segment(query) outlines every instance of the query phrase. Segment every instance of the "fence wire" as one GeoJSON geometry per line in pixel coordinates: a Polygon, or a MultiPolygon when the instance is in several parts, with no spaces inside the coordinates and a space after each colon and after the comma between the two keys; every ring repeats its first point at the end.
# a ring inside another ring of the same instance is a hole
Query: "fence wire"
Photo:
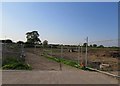
{"type": "Polygon", "coordinates": [[[96,69],[108,72],[115,74],[117,74],[118,68],[118,59],[120,56],[118,45],[118,40],[104,40],[102,41],[92,41],[94,42],[87,41],[89,42],[85,41],[84,42],[77,45],[69,45],[61,44],[63,45],[57,44],[50,44],[45,46],[41,45],[35,45],[31,47],[29,46],[31,45],[25,44],[7,43],[2,44],[2,60],[4,64],[5,59],[8,58],[14,57],[18,59],[26,59],[22,57],[24,57],[24,53],[28,52],[36,55],[40,57],[41,56],[46,57],[44,56],[55,58],[53,59],[59,63],[56,66],[57,69],[55,70],[62,70],[62,67],[65,65],[62,65],[63,63],[59,61],[69,62],[72,61],[80,65],[82,65],[96,69]],[[87,43],[87,47],[86,45],[85,43],[87,43]]]}
{"type": "Polygon", "coordinates": [[[51,45],[46,52],[53,57],[62,58],[66,60],[70,60],[75,62],[81,65],[81,64],[86,66],[89,67],[103,71],[109,72],[110,73],[117,74],[119,70],[118,69],[118,57],[120,57],[120,55],[118,45],[118,40],[102,40],[104,41],[100,41],[88,42],[87,48],[86,50],[86,45],[84,43],[86,43],[86,40],[85,42],[80,45],[81,44],[75,45],[60,45],[56,47],[55,45],[51,45]]]}
{"type": "Polygon", "coordinates": [[[88,66],[96,69],[104,71],[115,74],[118,74],[119,69],[118,68],[118,59],[120,56],[118,44],[118,40],[102,40],[104,41],[99,41],[89,42],[88,45],[89,43],[88,50],[88,66]]]}
{"type": "Polygon", "coordinates": [[[23,60],[24,61],[25,60],[24,55],[24,45],[20,44],[12,43],[2,43],[2,65],[6,64],[7,60],[12,59],[17,59],[19,62],[19,60],[23,60]]]}

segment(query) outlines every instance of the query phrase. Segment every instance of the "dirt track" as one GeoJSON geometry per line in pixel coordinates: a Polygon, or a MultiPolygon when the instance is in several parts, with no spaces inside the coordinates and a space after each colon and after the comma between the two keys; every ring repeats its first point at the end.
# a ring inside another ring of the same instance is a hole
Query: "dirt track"
{"type": "Polygon", "coordinates": [[[26,62],[31,65],[33,70],[60,70],[58,69],[59,65],[59,64],[55,62],[49,60],[41,56],[36,55],[31,53],[26,53],[26,62]]]}
{"type": "MultiPolygon", "coordinates": [[[[45,70],[43,71],[48,70],[46,71],[50,70],[59,71],[60,69],[60,64],[57,62],[50,60],[49,60],[46,58],[40,55],[39,56],[35,54],[27,52],[26,55],[26,62],[32,66],[32,70],[45,70]]],[[[62,64],[62,70],[64,71],[68,70],[66,71],[71,71],[69,70],[74,71],[78,71],[78,69],[77,68],[73,68],[73,67],[62,64]]]]}

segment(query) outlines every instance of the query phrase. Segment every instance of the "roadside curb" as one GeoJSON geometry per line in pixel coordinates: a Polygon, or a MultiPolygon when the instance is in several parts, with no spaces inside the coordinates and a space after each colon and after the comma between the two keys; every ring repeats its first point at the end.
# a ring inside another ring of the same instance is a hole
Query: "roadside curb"
{"type": "Polygon", "coordinates": [[[98,70],[93,68],[87,67],[85,68],[88,68],[94,71],[107,75],[112,77],[118,79],[120,78],[120,76],[116,75],[103,71],[98,70]]]}

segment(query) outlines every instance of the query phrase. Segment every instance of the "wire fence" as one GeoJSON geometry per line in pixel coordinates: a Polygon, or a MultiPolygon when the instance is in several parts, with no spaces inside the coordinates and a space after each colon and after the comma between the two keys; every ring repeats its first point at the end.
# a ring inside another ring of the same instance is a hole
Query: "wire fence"
{"type": "Polygon", "coordinates": [[[23,61],[25,60],[25,56],[24,53],[25,55],[24,50],[24,45],[20,44],[12,43],[3,43],[1,44],[2,46],[2,65],[6,64],[7,60],[13,59],[17,59],[19,62],[20,60],[23,61]]]}
{"type": "Polygon", "coordinates": [[[79,64],[80,65],[84,65],[84,66],[92,68],[103,71],[115,74],[118,74],[118,59],[120,56],[118,45],[118,40],[106,40],[102,41],[88,42],[88,37],[87,40],[83,43],[76,45],[59,45],[56,47],[55,45],[51,45],[51,47],[49,47],[46,51],[47,54],[53,56],[51,57],[56,57],[60,59],[62,58],[66,60],[70,60],[75,62],[79,64]]]}
{"type": "Polygon", "coordinates": [[[50,44],[45,46],[41,45],[33,45],[31,48],[30,45],[26,44],[8,43],[2,43],[2,59],[3,65],[7,58],[11,58],[13,57],[18,59],[19,60],[25,60],[25,53],[27,52],[32,53],[40,57],[41,56],[46,56],[46,55],[50,57],[54,58],[54,60],[58,62],[59,65],[57,65],[58,69],[59,67],[61,71],[62,70],[63,64],[61,61],[63,61],[67,63],[72,62],[76,64],[79,66],[83,65],[81,66],[89,67],[100,70],[115,74],[117,74],[119,70],[118,69],[118,59],[120,56],[118,45],[118,40],[107,40],[99,41],[89,42],[87,37],[87,39],[84,42],[77,45],[73,45],[55,44],[50,44]]]}
{"type": "Polygon", "coordinates": [[[88,51],[87,50],[88,54],[88,59],[87,57],[88,61],[88,65],[87,66],[100,70],[115,74],[118,74],[119,69],[118,68],[118,59],[120,56],[119,48],[118,45],[118,41],[120,40],[116,40],[117,39],[113,40],[105,40],[101,41],[89,42],[88,51]]]}

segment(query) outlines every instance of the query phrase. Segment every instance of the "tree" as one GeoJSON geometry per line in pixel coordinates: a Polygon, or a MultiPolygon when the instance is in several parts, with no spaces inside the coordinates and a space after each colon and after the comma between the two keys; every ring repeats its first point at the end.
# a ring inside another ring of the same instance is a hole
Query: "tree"
{"type": "Polygon", "coordinates": [[[2,40],[2,43],[13,43],[12,40],[8,39],[4,40],[2,40]]]}
{"type": "Polygon", "coordinates": [[[92,45],[89,46],[92,47],[92,45]]]}
{"type": "Polygon", "coordinates": [[[24,44],[24,42],[22,41],[18,41],[17,44],[24,44]]]}
{"type": "Polygon", "coordinates": [[[86,47],[87,43],[85,43],[84,42],[83,47],[86,47]]]}
{"type": "Polygon", "coordinates": [[[48,44],[48,41],[46,40],[43,41],[43,45],[45,48],[48,44]]]}
{"type": "Polygon", "coordinates": [[[41,42],[42,41],[38,38],[39,36],[39,35],[37,31],[31,31],[33,32],[28,32],[26,33],[27,37],[26,35],[27,41],[27,43],[30,44],[40,44],[41,42]]]}
{"type": "Polygon", "coordinates": [[[103,45],[99,45],[98,48],[104,48],[104,46],[103,45]]]}
{"type": "Polygon", "coordinates": [[[97,44],[93,44],[93,47],[97,47],[97,44]]]}

